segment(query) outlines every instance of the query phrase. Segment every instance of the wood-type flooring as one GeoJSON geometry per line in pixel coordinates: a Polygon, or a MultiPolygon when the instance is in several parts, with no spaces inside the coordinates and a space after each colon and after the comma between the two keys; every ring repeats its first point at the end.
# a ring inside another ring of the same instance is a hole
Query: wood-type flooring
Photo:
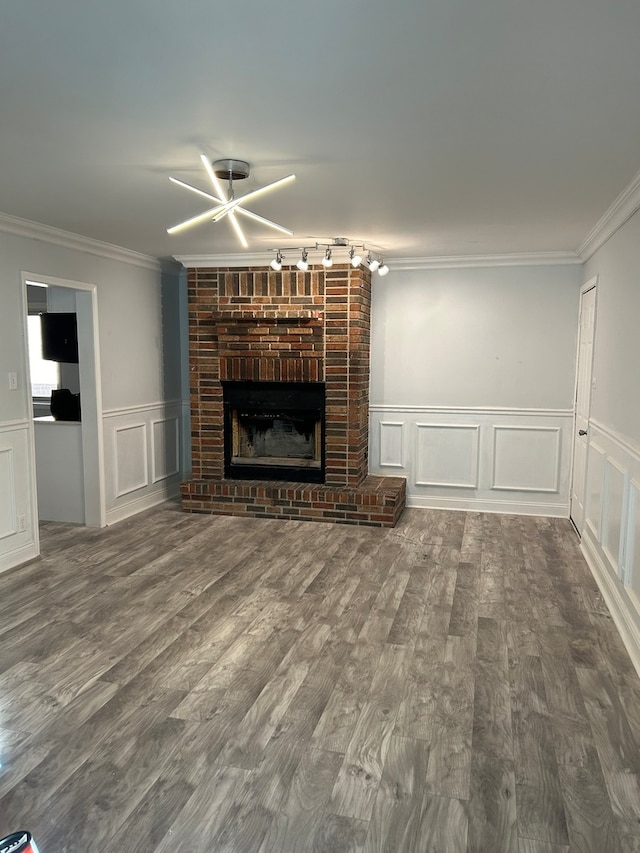
{"type": "Polygon", "coordinates": [[[410,509],[393,530],[264,519],[186,515],[172,502],[103,530],[45,523],[41,532],[42,559],[0,575],[0,836],[28,828],[44,853],[309,853],[403,853],[636,853],[640,850],[640,683],[566,520],[410,509]]]}

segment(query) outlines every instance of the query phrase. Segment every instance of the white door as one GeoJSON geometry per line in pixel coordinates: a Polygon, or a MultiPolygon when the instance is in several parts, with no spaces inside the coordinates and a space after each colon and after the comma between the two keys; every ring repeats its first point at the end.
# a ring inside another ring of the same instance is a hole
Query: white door
{"type": "Polygon", "coordinates": [[[577,362],[577,370],[573,451],[573,470],[570,507],[570,516],[577,530],[581,535],[584,523],[587,477],[588,432],[592,383],[592,369],[595,326],[596,298],[596,280],[592,279],[583,286],[581,293],[577,362]]]}

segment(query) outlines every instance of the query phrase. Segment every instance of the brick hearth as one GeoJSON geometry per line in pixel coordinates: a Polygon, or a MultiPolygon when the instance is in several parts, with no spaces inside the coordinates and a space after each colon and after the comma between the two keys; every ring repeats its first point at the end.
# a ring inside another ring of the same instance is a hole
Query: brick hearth
{"type": "Polygon", "coordinates": [[[326,270],[321,266],[302,273],[294,267],[277,272],[262,268],[223,269],[193,268],[188,272],[192,462],[192,479],[182,485],[182,505],[186,511],[330,521],[393,527],[405,505],[405,479],[368,475],[369,367],[371,282],[369,271],[343,264],[326,270]],[[232,480],[224,478],[224,438],[222,381],[325,382],[325,483],[314,485],[278,481],[232,480]]]}

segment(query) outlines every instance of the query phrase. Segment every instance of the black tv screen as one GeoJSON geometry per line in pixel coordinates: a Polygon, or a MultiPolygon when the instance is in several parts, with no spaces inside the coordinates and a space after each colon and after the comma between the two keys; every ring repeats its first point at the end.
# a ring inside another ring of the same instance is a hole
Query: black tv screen
{"type": "Polygon", "coordinates": [[[42,357],[46,360],[69,363],[78,363],[77,319],[75,313],[44,313],[40,314],[41,324],[42,357]]]}

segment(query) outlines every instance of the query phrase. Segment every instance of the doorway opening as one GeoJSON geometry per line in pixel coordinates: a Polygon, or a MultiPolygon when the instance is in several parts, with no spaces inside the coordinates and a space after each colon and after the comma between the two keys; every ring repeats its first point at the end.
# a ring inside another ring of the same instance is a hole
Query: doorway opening
{"type": "Polygon", "coordinates": [[[30,420],[30,436],[32,451],[32,489],[37,498],[37,516],[40,521],[66,521],[92,527],[102,527],[106,525],[101,392],[98,331],[97,290],[95,285],[26,273],[22,273],[24,315],[26,375],[31,375],[31,355],[28,344],[28,325],[33,322],[35,304],[39,302],[45,313],[75,315],[77,330],[77,359],[53,362],[52,379],[38,383],[40,394],[35,394],[30,383],[25,383],[33,416],[30,420]],[[50,396],[54,382],[78,401],[77,415],[53,417],[50,396]],[[36,289],[41,294],[34,297],[36,289]]]}

